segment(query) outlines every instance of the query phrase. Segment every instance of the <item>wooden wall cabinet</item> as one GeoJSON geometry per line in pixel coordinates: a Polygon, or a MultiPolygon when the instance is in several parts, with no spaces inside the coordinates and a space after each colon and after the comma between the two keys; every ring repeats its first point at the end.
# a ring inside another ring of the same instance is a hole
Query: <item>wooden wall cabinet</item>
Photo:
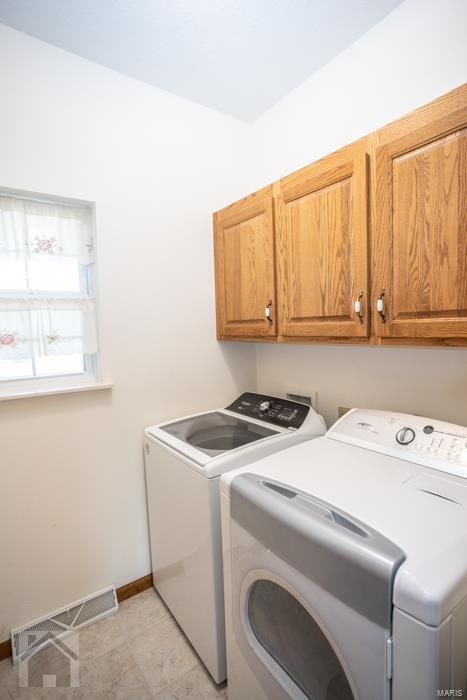
{"type": "Polygon", "coordinates": [[[467,338],[467,88],[453,92],[422,109],[382,129],[375,134],[375,178],[372,280],[374,298],[382,294],[381,311],[374,314],[374,333],[381,338],[420,339],[467,338]]]}
{"type": "Polygon", "coordinates": [[[268,187],[214,214],[214,237],[217,314],[217,333],[219,339],[238,338],[276,337],[275,270],[273,204],[272,187],[268,187]]]}
{"type": "Polygon", "coordinates": [[[369,333],[368,309],[368,145],[365,139],[325,158],[281,180],[276,187],[276,223],[279,325],[278,334],[284,337],[337,337],[342,338],[367,337],[369,333]],[[360,313],[355,312],[355,304],[358,300],[360,313]]]}
{"type": "Polygon", "coordinates": [[[299,342],[338,342],[384,344],[439,344],[467,346],[467,84],[319,161],[292,174],[214,215],[218,338],[299,342]]]}

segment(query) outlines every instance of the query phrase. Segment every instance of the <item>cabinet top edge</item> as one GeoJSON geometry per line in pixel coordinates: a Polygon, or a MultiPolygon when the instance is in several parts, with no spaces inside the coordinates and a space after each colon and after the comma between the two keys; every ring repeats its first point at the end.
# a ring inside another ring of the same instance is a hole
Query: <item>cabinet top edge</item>
{"type": "Polygon", "coordinates": [[[350,161],[357,156],[369,151],[370,147],[370,135],[366,135],[329,153],[318,159],[280,178],[278,182],[281,187],[296,179],[299,180],[308,174],[312,170],[317,173],[323,170],[328,170],[333,167],[346,161],[350,161]]]}
{"type": "Polygon", "coordinates": [[[408,132],[425,127],[434,121],[441,119],[461,110],[467,108],[467,82],[444,94],[406,114],[399,117],[378,129],[373,132],[376,147],[382,146],[408,132]]]}
{"type": "Polygon", "coordinates": [[[272,198],[273,190],[273,185],[272,183],[260,189],[252,193],[251,193],[240,199],[213,213],[214,218],[222,218],[235,212],[237,208],[246,206],[247,205],[253,205],[262,201],[272,198]]]}

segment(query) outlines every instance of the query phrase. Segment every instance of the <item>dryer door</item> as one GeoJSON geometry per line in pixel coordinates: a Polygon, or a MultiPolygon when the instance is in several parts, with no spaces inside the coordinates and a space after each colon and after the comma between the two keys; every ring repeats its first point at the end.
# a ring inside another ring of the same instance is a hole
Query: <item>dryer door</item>
{"type": "Polygon", "coordinates": [[[355,700],[346,671],[336,651],[326,633],[310,612],[297,598],[295,594],[279,583],[268,578],[257,578],[249,588],[247,596],[247,606],[248,624],[258,643],[302,691],[305,697],[320,700],[355,700]]]}
{"type": "Polygon", "coordinates": [[[391,604],[394,573],[404,557],[396,546],[355,519],[306,494],[292,490],[286,485],[266,480],[256,475],[244,474],[234,478],[231,487],[231,526],[233,631],[241,653],[268,700],[281,700],[285,698],[323,700],[387,700],[390,696],[389,669],[387,665],[387,642],[391,633],[391,604]]]}

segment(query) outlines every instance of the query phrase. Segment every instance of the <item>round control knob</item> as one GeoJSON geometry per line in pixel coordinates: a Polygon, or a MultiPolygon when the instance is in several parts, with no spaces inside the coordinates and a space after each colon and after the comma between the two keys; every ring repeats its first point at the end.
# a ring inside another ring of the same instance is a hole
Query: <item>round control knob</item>
{"type": "Polygon", "coordinates": [[[270,402],[268,401],[264,401],[260,403],[259,406],[260,411],[264,412],[268,410],[270,406],[270,402]]]}
{"type": "Polygon", "coordinates": [[[412,428],[404,427],[396,433],[396,440],[399,444],[403,445],[407,445],[411,443],[415,438],[415,432],[412,428]]]}

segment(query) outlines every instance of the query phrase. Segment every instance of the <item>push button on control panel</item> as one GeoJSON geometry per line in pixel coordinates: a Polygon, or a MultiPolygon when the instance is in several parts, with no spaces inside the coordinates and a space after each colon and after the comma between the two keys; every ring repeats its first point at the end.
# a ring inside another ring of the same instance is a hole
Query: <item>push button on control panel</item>
{"type": "MultiPolygon", "coordinates": [[[[424,436],[420,434],[417,442],[411,445],[410,449],[413,449],[420,453],[424,453],[436,459],[446,460],[449,462],[458,462],[460,463],[467,462],[467,442],[463,438],[440,434],[434,430],[435,436],[424,442],[419,440],[423,440],[424,436]]],[[[407,443],[401,443],[398,439],[399,444],[409,444],[407,443]]]]}

